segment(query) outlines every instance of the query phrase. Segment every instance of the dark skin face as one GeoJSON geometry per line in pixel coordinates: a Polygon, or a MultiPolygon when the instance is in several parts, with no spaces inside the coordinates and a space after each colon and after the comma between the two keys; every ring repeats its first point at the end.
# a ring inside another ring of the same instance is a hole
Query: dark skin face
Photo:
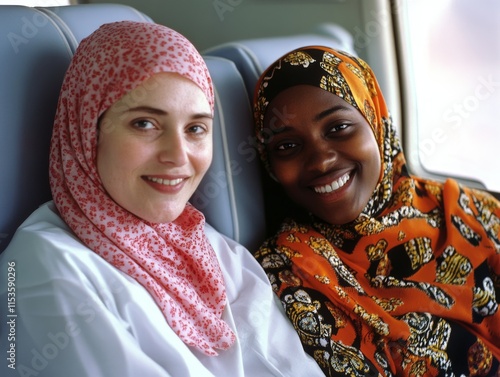
{"type": "Polygon", "coordinates": [[[264,122],[264,127],[271,130],[273,134],[266,144],[271,170],[290,198],[299,205],[330,224],[339,225],[345,224],[356,219],[367,204],[379,180],[381,169],[380,152],[373,132],[369,124],[360,112],[338,96],[317,87],[306,85],[299,85],[287,89],[279,94],[269,105],[264,122]],[[273,114],[286,114],[286,116],[277,116],[273,114]]]}

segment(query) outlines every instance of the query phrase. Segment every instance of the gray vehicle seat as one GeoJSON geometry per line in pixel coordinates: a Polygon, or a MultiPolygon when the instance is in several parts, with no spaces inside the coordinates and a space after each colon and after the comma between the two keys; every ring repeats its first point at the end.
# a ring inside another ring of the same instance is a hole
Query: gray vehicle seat
{"type": "Polygon", "coordinates": [[[72,51],[67,39],[50,17],[37,9],[18,6],[0,6],[0,27],[4,38],[0,38],[0,52],[2,68],[0,72],[0,102],[2,118],[2,136],[0,140],[0,173],[2,180],[0,187],[0,250],[3,250],[15,230],[26,217],[38,206],[51,198],[48,181],[48,166],[49,144],[59,91],[65,71],[71,59],[72,51]]]}
{"type": "Polygon", "coordinates": [[[354,39],[347,31],[340,26],[333,24],[321,24],[314,31],[308,34],[239,40],[222,44],[208,49],[204,51],[205,55],[217,56],[226,58],[234,62],[244,79],[250,98],[253,98],[255,85],[261,73],[272,63],[277,59],[286,53],[296,48],[312,45],[320,45],[327,46],[345,51],[353,55],[357,55],[354,46],[354,39]]]}
{"type": "Polygon", "coordinates": [[[36,8],[47,15],[59,28],[65,36],[73,51],[75,51],[81,40],[97,29],[103,24],[116,21],[127,20],[149,22],[154,22],[150,17],[132,7],[123,5],[101,4],[83,4],[85,5],[71,6],[40,7],[36,8]]]}
{"type": "MultiPolygon", "coordinates": [[[[28,215],[40,205],[51,199],[48,177],[48,160],[51,131],[61,84],[72,56],[79,42],[102,24],[120,20],[153,21],[148,16],[130,7],[116,4],[87,4],[82,5],[40,8],[0,5],[0,29],[5,37],[0,42],[1,69],[0,105],[3,116],[2,135],[0,139],[0,173],[2,180],[0,187],[0,252],[4,249],[17,228],[28,215]]],[[[275,213],[275,207],[271,206],[271,212],[265,210],[270,195],[255,147],[251,106],[251,98],[256,80],[264,68],[275,59],[292,48],[307,44],[329,44],[353,52],[352,39],[342,30],[329,26],[327,34],[336,29],[339,36],[326,36],[324,32],[309,35],[242,41],[213,48],[203,53],[215,86],[216,103],[214,125],[214,159],[210,168],[190,202],[204,212],[208,222],[220,232],[241,243],[252,251],[259,246],[269,229],[269,213],[275,213]]]]}
{"type": "Polygon", "coordinates": [[[255,250],[265,237],[266,225],[260,167],[257,154],[253,146],[251,136],[253,132],[253,120],[249,100],[244,82],[234,63],[226,59],[218,57],[204,56],[214,83],[215,91],[214,146],[213,162],[197,191],[191,199],[191,203],[204,212],[208,223],[224,234],[246,246],[250,250],[255,250]]]}
{"type": "Polygon", "coordinates": [[[0,194],[0,252],[4,249],[16,229],[28,215],[40,205],[51,199],[51,195],[48,180],[48,162],[50,138],[60,89],[64,75],[78,42],[104,23],[120,20],[150,21],[150,18],[130,7],[121,5],[101,4],[64,7],[40,8],[6,5],[0,6],[0,27],[3,38],[0,39],[0,58],[2,70],[0,72],[0,105],[2,117],[2,136],[0,140],[0,173],[1,177],[0,194]]]}
{"type": "MultiPolygon", "coordinates": [[[[149,17],[128,6],[105,4],[93,4],[62,7],[34,8],[19,6],[0,6],[0,28],[7,37],[0,40],[0,50],[2,64],[0,94],[1,113],[4,117],[2,133],[0,140],[0,173],[2,180],[0,187],[0,252],[4,249],[17,228],[28,215],[40,205],[51,199],[48,177],[48,155],[53,122],[60,88],[66,70],[79,42],[102,24],[120,20],[131,20],[152,22],[149,17]]],[[[192,199],[193,203],[205,213],[208,222],[221,232],[252,249],[262,238],[264,229],[262,193],[260,187],[258,164],[247,156],[252,153],[246,138],[252,129],[250,104],[243,81],[233,62],[220,58],[207,56],[206,60],[214,82],[216,98],[216,108],[214,124],[214,160],[198,191],[192,199]]]]}

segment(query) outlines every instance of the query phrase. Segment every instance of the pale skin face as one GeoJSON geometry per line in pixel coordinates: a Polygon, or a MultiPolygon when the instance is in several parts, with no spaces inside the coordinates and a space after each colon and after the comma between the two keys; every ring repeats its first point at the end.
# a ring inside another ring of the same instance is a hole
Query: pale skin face
{"type": "Polygon", "coordinates": [[[303,208],[325,221],[335,225],[345,224],[356,219],[367,204],[379,180],[381,169],[380,152],[372,129],[361,113],[355,108],[339,97],[320,88],[307,85],[299,85],[284,90],[269,105],[264,122],[264,127],[272,130],[273,136],[268,140],[267,149],[271,170],[290,198],[303,208]],[[287,114],[278,118],[272,114],[287,114]]]}
{"type": "Polygon", "coordinates": [[[193,82],[175,73],[158,73],[148,79],[111,106],[102,117],[99,126],[97,157],[97,167],[103,186],[114,201],[133,214],[146,221],[153,223],[164,223],[173,221],[180,215],[209,167],[212,157],[212,132],[213,120],[210,105],[203,91],[193,82]]]}

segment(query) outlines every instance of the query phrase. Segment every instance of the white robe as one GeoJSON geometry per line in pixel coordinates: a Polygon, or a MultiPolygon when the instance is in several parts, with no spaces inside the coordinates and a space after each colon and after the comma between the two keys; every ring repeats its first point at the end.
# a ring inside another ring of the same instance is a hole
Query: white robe
{"type": "Polygon", "coordinates": [[[58,215],[51,201],[33,213],[21,226],[8,247],[0,256],[0,305],[2,309],[2,338],[1,376],[85,377],[216,376],[232,377],[243,376],[259,377],[270,376],[324,376],[316,363],[303,350],[297,335],[272,292],[266,275],[250,253],[242,246],[223,236],[207,225],[206,233],[219,259],[226,283],[228,301],[223,317],[236,333],[237,341],[234,346],[215,357],[207,356],[184,344],[171,329],[150,294],[137,282],[105,261],[81,243],[58,215]]]}

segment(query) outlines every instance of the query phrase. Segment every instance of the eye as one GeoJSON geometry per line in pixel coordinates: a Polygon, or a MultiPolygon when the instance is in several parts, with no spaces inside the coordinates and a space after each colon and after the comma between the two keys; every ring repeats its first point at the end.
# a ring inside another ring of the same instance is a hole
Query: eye
{"type": "Polygon", "coordinates": [[[330,128],[329,133],[335,133],[340,132],[347,129],[350,125],[346,123],[340,123],[342,124],[334,125],[334,126],[330,128]]]}
{"type": "Polygon", "coordinates": [[[270,156],[280,159],[291,158],[292,156],[296,156],[300,154],[301,146],[299,142],[291,140],[284,140],[282,141],[277,141],[271,144],[268,149],[270,156]]]}
{"type": "Polygon", "coordinates": [[[207,130],[206,126],[200,124],[196,124],[188,127],[188,132],[190,133],[197,134],[201,134],[207,132],[207,130]]]}
{"type": "Polygon", "coordinates": [[[154,124],[150,121],[146,120],[138,120],[133,123],[133,126],[138,129],[141,130],[155,129],[156,128],[154,124]]]}
{"type": "Polygon", "coordinates": [[[327,125],[325,125],[325,137],[330,138],[342,138],[347,137],[352,134],[353,128],[352,129],[352,124],[347,122],[335,122],[335,123],[327,125]]]}
{"type": "Polygon", "coordinates": [[[284,151],[292,149],[298,146],[297,145],[297,144],[293,142],[284,142],[275,146],[275,149],[279,151],[284,151]]]}

